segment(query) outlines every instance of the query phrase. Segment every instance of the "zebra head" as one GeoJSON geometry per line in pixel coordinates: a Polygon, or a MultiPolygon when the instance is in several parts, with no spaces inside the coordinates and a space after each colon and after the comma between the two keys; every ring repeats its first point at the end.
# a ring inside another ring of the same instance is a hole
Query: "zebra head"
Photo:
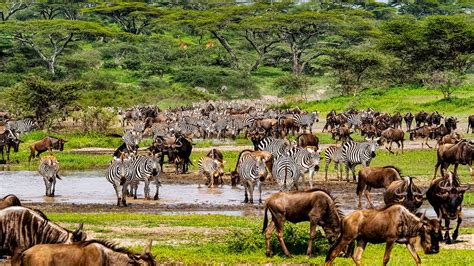
{"type": "Polygon", "coordinates": [[[321,150],[316,148],[315,146],[307,146],[306,148],[310,155],[311,161],[314,166],[315,164],[315,171],[319,171],[320,158],[320,154],[321,150]]]}
{"type": "Polygon", "coordinates": [[[380,137],[372,139],[366,138],[366,140],[369,145],[368,147],[369,147],[372,159],[376,157],[376,150],[379,145],[378,142],[380,138],[380,137]]]}
{"type": "Polygon", "coordinates": [[[312,113],[311,111],[311,117],[312,121],[317,122],[319,122],[319,115],[317,111],[313,111],[312,113]]]}
{"type": "Polygon", "coordinates": [[[255,166],[257,171],[258,177],[259,180],[262,181],[265,179],[268,173],[266,167],[265,160],[262,158],[258,158],[257,157],[255,166]]]}
{"type": "Polygon", "coordinates": [[[13,130],[7,130],[7,142],[14,148],[14,152],[18,152],[19,148],[19,143],[20,145],[21,141],[19,138],[19,133],[17,133],[13,130]]]}

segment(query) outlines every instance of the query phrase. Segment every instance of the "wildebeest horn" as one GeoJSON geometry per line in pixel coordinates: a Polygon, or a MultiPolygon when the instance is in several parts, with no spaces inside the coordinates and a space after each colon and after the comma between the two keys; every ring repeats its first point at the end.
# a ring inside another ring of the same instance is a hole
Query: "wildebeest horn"
{"type": "Polygon", "coordinates": [[[78,228],[77,229],[73,231],[73,235],[75,235],[80,232],[83,228],[83,223],[79,223],[81,224],[78,224],[78,228]]]}
{"type": "Polygon", "coordinates": [[[145,248],[142,253],[142,256],[146,256],[144,255],[149,254],[151,253],[152,241],[153,240],[149,240],[147,246],[146,244],[145,248]]]}
{"type": "Polygon", "coordinates": [[[423,222],[425,217],[426,217],[426,214],[427,210],[425,210],[425,211],[420,218],[421,222],[423,222]]]}
{"type": "Polygon", "coordinates": [[[466,185],[468,186],[456,187],[456,190],[459,192],[464,192],[470,189],[470,185],[466,185]]]}
{"type": "Polygon", "coordinates": [[[447,191],[450,191],[452,188],[452,186],[440,186],[440,189],[447,191]]]}
{"type": "Polygon", "coordinates": [[[406,197],[404,196],[403,196],[397,200],[397,202],[401,202],[400,203],[404,201],[406,197]]]}

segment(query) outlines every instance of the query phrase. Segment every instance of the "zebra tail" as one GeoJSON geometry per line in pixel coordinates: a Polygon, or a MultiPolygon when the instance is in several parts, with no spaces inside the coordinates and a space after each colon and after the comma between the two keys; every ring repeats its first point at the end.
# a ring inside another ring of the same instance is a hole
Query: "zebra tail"
{"type": "Polygon", "coordinates": [[[62,180],[62,178],[58,175],[60,174],[56,174],[56,178],[60,180],[62,180]]]}
{"type": "Polygon", "coordinates": [[[263,223],[262,234],[265,233],[268,223],[268,216],[267,214],[268,208],[267,204],[265,207],[264,214],[264,219],[263,223]]]}

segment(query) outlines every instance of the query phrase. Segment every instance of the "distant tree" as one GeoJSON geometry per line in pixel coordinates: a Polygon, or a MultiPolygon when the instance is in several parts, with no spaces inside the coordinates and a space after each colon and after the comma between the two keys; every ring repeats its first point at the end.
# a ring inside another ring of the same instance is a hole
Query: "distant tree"
{"type": "Polygon", "coordinates": [[[96,36],[109,36],[113,34],[106,28],[96,23],[83,21],[53,20],[33,20],[24,22],[14,21],[10,21],[0,24],[1,37],[18,41],[21,44],[33,49],[36,53],[47,66],[50,74],[55,75],[55,68],[58,56],[62,54],[67,46],[72,42],[80,40],[87,37],[96,36]]]}
{"type": "Polygon", "coordinates": [[[463,76],[461,74],[451,71],[436,71],[426,75],[424,79],[425,84],[434,89],[441,91],[443,95],[444,99],[450,99],[453,93],[461,84],[463,80],[463,76]]]}
{"type": "Polygon", "coordinates": [[[8,20],[17,12],[25,9],[32,5],[32,1],[28,1],[28,0],[25,1],[17,0],[10,1],[12,0],[8,1],[5,1],[5,3],[1,3],[0,6],[0,20],[2,21],[6,21],[8,20]]]}

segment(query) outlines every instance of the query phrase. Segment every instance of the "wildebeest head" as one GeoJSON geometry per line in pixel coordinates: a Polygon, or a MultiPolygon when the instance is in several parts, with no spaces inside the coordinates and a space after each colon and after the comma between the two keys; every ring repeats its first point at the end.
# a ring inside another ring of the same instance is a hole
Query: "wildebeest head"
{"type": "Polygon", "coordinates": [[[451,186],[440,186],[436,196],[440,198],[442,202],[441,203],[441,208],[442,212],[446,215],[448,219],[454,219],[458,217],[461,213],[462,207],[461,205],[463,200],[464,192],[469,189],[469,187],[451,186]]]}
{"type": "Polygon", "coordinates": [[[80,223],[77,229],[73,231],[70,240],[70,242],[75,242],[82,241],[86,240],[87,236],[85,232],[82,231],[83,227],[83,223],[80,223]]]}
{"type": "Polygon", "coordinates": [[[55,138],[51,138],[52,140],[52,148],[57,150],[62,151],[64,150],[64,145],[67,141],[61,138],[59,138],[55,140],[53,139],[55,138]]]}
{"type": "Polygon", "coordinates": [[[423,194],[420,188],[416,186],[413,182],[413,177],[408,176],[403,178],[403,180],[393,182],[393,186],[392,183],[387,190],[386,194],[389,194],[394,187],[393,196],[387,195],[388,197],[384,199],[386,204],[397,203],[402,205],[406,207],[409,211],[414,212],[423,205],[424,198],[423,194]]]}
{"type": "Polygon", "coordinates": [[[438,219],[426,219],[424,213],[420,219],[419,227],[419,231],[421,239],[421,244],[423,248],[425,254],[434,254],[439,253],[439,243],[442,238],[441,225],[438,219]]]}

